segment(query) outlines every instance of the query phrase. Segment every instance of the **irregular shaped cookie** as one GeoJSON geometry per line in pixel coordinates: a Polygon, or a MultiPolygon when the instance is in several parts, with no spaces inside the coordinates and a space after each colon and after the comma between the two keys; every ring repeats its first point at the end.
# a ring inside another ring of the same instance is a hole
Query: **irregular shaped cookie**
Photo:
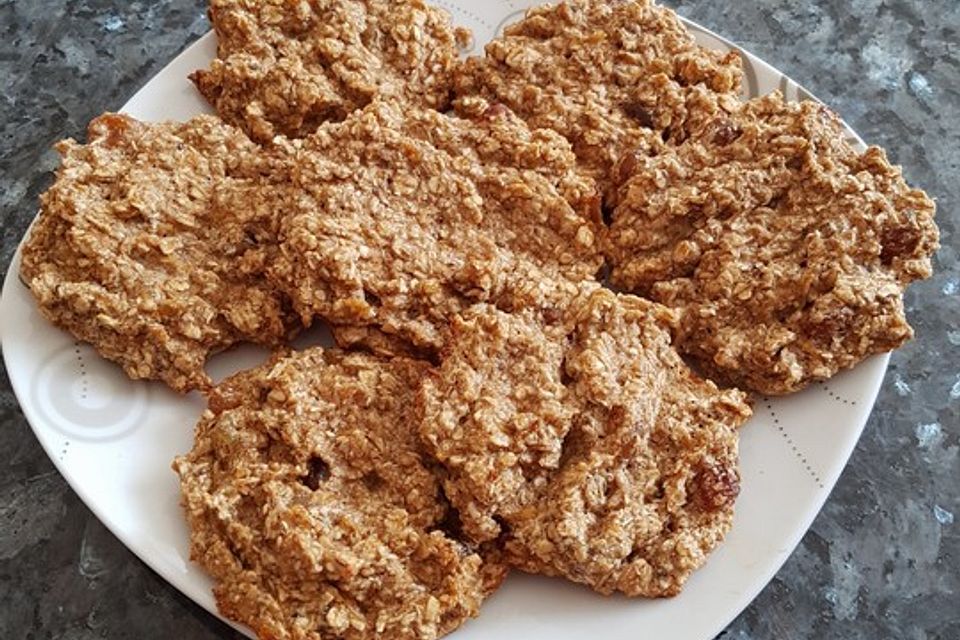
{"type": "Polygon", "coordinates": [[[221,613],[256,630],[258,637],[297,640],[328,638],[438,638],[477,614],[482,600],[496,588],[506,573],[494,554],[479,554],[457,538],[450,525],[455,519],[420,451],[412,407],[416,385],[429,366],[407,358],[390,360],[317,348],[303,352],[277,356],[269,364],[234,377],[216,389],[198,426],[193,450],[173,464],[181,479],[183,501],[191,529],[191,557],[215,577],[215,596],[221,613]]]}
{"type": "Polygon", "coordinates": [[[857,153],[845,139],[841,122],[832,112],[817,103],[786,104],[778,94],[749,102],[738,112],[710,122],[684,143],[653,158],[643,153],[625,158],[624,175],[632,175],[622,187],[609,235],[607,252],[612,268],[612,281],[621,288],[645,294],[683,313],[678,345],[717,378],[772,395],[791,393],[854,365],[870,355],[891,351],[913,336],[903,310],[903,291],[910,282],[930,276],[930,258],[939,244],[932,199],[909,187],[878,147],[857,153]]]}
{"type": "Polygon", "coordinates": [[[292,2],[285,0],[211,0],[209,14],[218,38],[218,55],[209,70],[196,72],[191,78],[224,120],[243,128],[255,139],[265,143],[277,135],[300,137],[310,134],[325,121],[339,121],[379,96],[400,98],[419,106],[442,110],[448,108],[452,91],[452,70],[458,63],[459,51],[469,38],[469,32],[452,27],[448,13],[415,0],[322,0],[310,2],[292,2]]]}
{"type": "Polygon", "coordinates": [[[336,325],[374,328],[415,348],[430,351],[440,348],[449,318],[480,300],[508,309],[562,307],[582,281],[593,279],[603,262],[597,237],[601,224],[594,182],[577,174],[568,142],[549,130],[532,131],[508,111],[473,100],[459,105],[460,117],[389,101],[378,101],[339,124],[326,126],[308,139],[283,143],[292,162],[292,186],[298,199],[281,223],[281,252],[271,272],[279,287],[287,291],[306,323],[318,316],[336,325]]]}
{"type": "Polygon", "coordinates": [[[210,385],[203,368],[207,356],[242,341],[274,346],[285,340],[295,320],[284,297],[265,281],[262,273],[276,239],[270,231],[277,184],[270,179],[274,164],[240,131],[206,115],[184,124],[143,124],[123,115],[105,115],[91,122],[86,146],[68,139],[57,146],[63,158],[55,183],[43,197],[40,215],[23,248],[21,273],[45,317],[92,345],[105,357],[120,363],[130,377],[161,380],[181,392],[210,385]]]}
{"type": "Polygon", "coordinates": [[[608,198],[615,194],[614,164],[626,152],[640,147],[654,151],[666,141],[682,141],[691,126],[712,114],[736,107],[741,84],[741,65],[738,53],[722,54],[699,47],[674,13],[647,0],[608,2],[604,0],[573,0],[531,9],[523,20],[506,28],[504,35],[487,45],[485,57],[469,59],[457,75],[457,95],[479,95],[504,104],[535,128],[550,128],[569,138],[581,166],[594,177],[608,198]]]}
{"type": "Polygon", "coordinates": [[[549,325],[528,312],[507,314],[488,306],[477,306],[455,321],[441,367],[426,376],[418,399],[421,415],[420,435],[430,451],[444,466],[446,493],[459,510],[465,532],[476,540],[500,539],[512,563],[526,571],[566,577],[605,593],[619,591],[632,596],[674,596],[729,529],[739,485],[737,445],[739,427],[751,414],[742,392],[721,391],[689,370],[672,347],[668,328],[673,319],[668,309],[644,300],[599,289],[578,298],[561,321],[549,325]]]}
{"type": "Polygon", "coordinates": [[[426,376],[419,398],[422,414],[420,433],[428,450],[446,467],[445,493],[459,511],[464,532],[476,541],[496,540],[510,524],[503,519],[520,511],[526,505],[536,504],[539,493],[559,465],[564,441],[575,414],[564,384],[564,360],[568,346],[565,336],[551,336],[529,311],[508,314],[488,305],[482,305],[453,320],[439,371],[426,376]]]}

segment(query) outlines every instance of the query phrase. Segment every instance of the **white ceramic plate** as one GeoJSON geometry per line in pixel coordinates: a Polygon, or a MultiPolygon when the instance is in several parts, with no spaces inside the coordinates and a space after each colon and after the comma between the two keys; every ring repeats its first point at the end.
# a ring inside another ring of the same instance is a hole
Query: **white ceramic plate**
{"type": "MultiPolygon", "coordinates": [[[[455,634],[456,640],[487,638],[571,640],[599,632],[610,640],[665,637],[675,640],[708,640],[723,630],[764,587],[789,556],[821,508],[846,463],[868,417],[886,369],[888,357],[876,357],[829,382],[789,398],[758,401],[755,418],[742,430],[742,492],[734,525],[726,541],[677,599],[635,602],[620,597],[605,598],[565,582],[515,574],[485,606],[483,615],[455,634]]],[[[52,327],[38,313],[29,292],[18,279],[19,253],[6,277],[0,309],[0,332],[8,373],[24,413],[51,459],[88,506],[140,558],[193,600],[215,614],[210,580],[188,560],[188,533],[178,505],[178,483],[169,465],[174,457],[191,449],[192,429],[204,405],[199,395],[181,398],[160,385],[129,381],[119,368],[99,358],[93,350],[52,327]]],[[[143,120],[186,119],[209,109],[186,78],[191,71],[206,66],[215,53],[215,39],[210,33],[173,61],[126,104],[123,111],[143,120]]],[[[453,0],[440,2],[458,22],[474,30],[476,51],[507,23],[520,16],[533,1],[475,2],[453,0]]],[[[777,70],[745,52],[747,93],[753,97],[780,88],[791,100],[811,97],[777,70]]],[[[248,347],[219,356],[209,367],[218,378],[261,361],[264,354],[248,347]]],[[[727,50],[733,46],[697,25],[690,25],[703,45],[727,50]]]]}

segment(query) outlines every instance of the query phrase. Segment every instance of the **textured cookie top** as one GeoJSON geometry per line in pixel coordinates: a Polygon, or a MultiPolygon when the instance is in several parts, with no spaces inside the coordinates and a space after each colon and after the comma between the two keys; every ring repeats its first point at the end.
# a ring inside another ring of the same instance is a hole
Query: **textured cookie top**
{"type": "Polygon", "coordinates": [[[252,627],[260,637],[297,640],[328,638],[437,638],[477,614],[481,602],[501,581],[506,570],[496,562],[487,561],[455,537],[448,507],[420,452],[412,408],[415,389],[428,365],[409,359],[390,359],[318,349],[276,357],[269,364],[238,375],[217,388],[198,426],[193,451],[175,462],[191,531],[191,556],[215,578],[217,604],[224,615],[252,627]]]}
{"type": "Polygon", "coordinates": [[[856,364],[867,356],[895,349],[913,335],[903,312],[902,292],[908,283],[930,276],[930,258],[939,243],[932,199],[905,184],[900,172],[877,147],[859,154],[845,141],[841,121],[825,107],[812,102],[787,104],[776,94],[747,103],[738,111],[710,121],[682,144],[651,157],[644,152],[625,157],[619,171],[625,178],[609,234],[607,253],[612,266],[612,280],[618,287],[642,293],[682,312],[679,345],[720,378],[768,394],[790,393],[856,364]]]}
{"type": "Polygon", "coordinates": [[[337,125],[326,126],[307,139],[285,143],[292,167],[291,185],[296,199],[281,225],[281,252],[271,272],[279,287],[288,292],[306,322],[317,315],[337,325],[376,327],[419,348],[439,349],[449,318],[476,302],[484,300],[505,308],[560,308],[582,280],[593,278],[601,265],[599,208],[593,181],[576,173],[569,145],[558,135],[547,130],[532,131],[508,112],[475,100],[460,104],[461,118],[390,101],[378,101],[337,125]]]}
{"type": "Polygon", "coordinates": [[[446,12],[430,7],[419,0],[314,0],[306,3],[283,0],[211,0],[209,14],[218,38],[218,55],[209,70],[196,72],[192,77],[198,88],[226,121],[240,126],[256,140],[267,142],[277,135],[300,137],[310,134],[325,121],[339,121],[379,96],[405,99],[418,106],[445,109],[450,103],[452,75],[461,47],[469,38],[469,33],[453,27],[446,12]]]}
{"type": "Polygon", "coordinates": [[[487,45],[485,57],[470,58],[457,75],[457,95],[480,95],[508,106],[533,127],[554,129],[569,139],[582,167],[595,178],[609,198],[614,190],[611,169],[624,152],[640,147],[656,149],[666,141],[682,140],[690,126],[737,100],[741,84],[741,65],[738,53],[722,54],[699,47],[674,12],[646,0],[636,1],[575,0],[531,9],[523,20],[507,27],[504,35],[487,45]]]}
{"type": "Polygon", "coordinates": [[[263,279],[263,266],[269,259],[271,203],[276,186],[269,176],[274,166],[243,133],[208,116],[182,123],[147,125],[120,115],[106,115],[92,121],[85,146],[70,139],[57,145],[63,159],[54,184],[42,198],[40,215],[24,246],[21,273],[46,318],[96,347],[102,355],[121,364],[131,377],[162,380],[181,392],[210,385],[202,366],[207,356],[244,340],[273,346],[285,338],[293,315],[286,310],[284,298],[263,279]]]}
{"type": "Polygon", "coordinates": [[[751,414],[740,391],[721,391],[691,372],[670,345],[671,314],[660,305],[600,289],[584,293],[555,324],[547,325],[529,313],[508,314],[486,305],[473,308],[455,322],[441,367],[425,378],[419,397],[422,441],[444,467],[446,493],[460,513],[464,531],[476,540],[500,539],[511,562],[527,571],[563,576],[605,593],[620,591],[630,595],[659,596],[675,594],[729,529],[739,484],[737,457],[738,428],[751,414]]]}

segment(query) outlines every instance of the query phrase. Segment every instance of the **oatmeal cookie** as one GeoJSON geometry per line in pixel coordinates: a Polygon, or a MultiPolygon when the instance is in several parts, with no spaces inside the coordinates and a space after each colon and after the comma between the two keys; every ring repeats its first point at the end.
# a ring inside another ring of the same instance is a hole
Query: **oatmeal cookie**
{"type": "Polygon", "coordinates": [[[319,0],[295,3],[287,0],[210,0],[209,15],[218,38],[218,56],[208,70],[195,72],[191,79],[225,121],[241,127],[257,141],[268,142],[278,135],[303,138],[325,121],[340,121],[378,96],[400,98],[419,106],[442,110],[448,108],[452,92],[452,72],[470,33],[452,26],[448,14],[417,0],[319,0]]]}
{"type": "Polygon", "coordinates": [[[721,391],[689,370],[671,345],[672,313],[655,303],[598,289],[577,298],[564,317],[551,325],[527,312],[508,314],[483,304],[454,320],[440,369],[427,373],[418,398],[421,437],[427,448],[444,466],[446,494],[459,510],[464,531],[475,540],[497,539],[505,546],[508,560],[525,571],[565,577],[601,592],[653,597],[675,595],[729,529],[739,486],[737,443],[739,426],[752,414],[742,392],[721,391]]]}
{"type": "Polygon", "coordinates": [[[45,317],[93,346],[107,359],[118,362],[132,378],[161,380],[181,392],[210,385],[203,368],[207,356],[242,341],[274,346],[285,341],[296,318],[286,301],[262,276],[275,238],[269,237],[276,185],[271,182],[272,162],[240,131],[206,115],[184,124],[143,124],[125,116],[108,114],[91,122],[86,146],[69,139],[57,145],[63,159],[54,185],[42,198],[40,215],[23,248],[21,273],[45,317]]]}
{"type": "Polygon", "coordinates": [[[532,131],[508,111],[474,100],[459,104],[459,116],[418,109],[393,101],[378,101],[339,124],[326,126],[307,139],[283,142],[293,167],[291,185],[298,198],[280,225],[280,255],[270,271],[278,286],[289,294],[306,324],[318,316],[336,325],[375,328],[397,343],[432,352],[441,347],[449,318],[477,302],[491,302],[504,309],[561,307],[582,281],[593,279],[601,265],[599,204],[593,181],[578,174],[568,142],[549,130],[532,131]]]}
{"type": "Polygon", "coordinates": [[[899,168],[890,165],[883,151],[874,147],[860,154],[845,140],[841,121],[827,108],[813,102],[789,104],[776,94],[749,102],[737,112],[711,121],[684,143],[651,158],[644,153],[625,157],[620,173],[629,177],[622,187],[608,237],[607,253],[615,286],[650,296],[682,313],[678,345],[718,379],[771,395],[791,393],[852,366],[871,355],[893,350],[913,336],[903,309],[903,291],[910,282],[930,276],[930,259],[939,244],[932,199],[905,184],[899,168]]]}
{"type": "Polygon", "coordinates": [[[481,602],[501,583],[506,570],[493,553],[479,552],[456,537],[455,519],[420,451],[412,402],[416,386],[430,365],[409,359],[383,359],[370,355],[315,348],[304,352],[279,355],[261,368],[242,373],[216,388],[198,426],[193,451],[174,462],[191,531],[191,556],[217,581],[214,591],[221,614],[252,627],[261,638],[296,640],[387,638],[432,639],[448,633],[478,613],[481,602]]]}
{"type": "Polygon", "coordinates": [[[486,56],[470,58],[457,73],[457,95],[479,95],[508,106],[532,127],[553,129],[570,139],[581,166],[596,180],[608,199],[615,195],[614,163],[626,152],[639,148],[655,150],[667,142],[682,141],[690,128],[711,114],[735,108],[741,87],[742,70],[739,54],[711,52],[695,44],[693,38],[674,13],[647,0],[609,2],[605,0],[575,0],[531,9],[523,20],[507,27],[504,35],[486,46],[486,56]]]}

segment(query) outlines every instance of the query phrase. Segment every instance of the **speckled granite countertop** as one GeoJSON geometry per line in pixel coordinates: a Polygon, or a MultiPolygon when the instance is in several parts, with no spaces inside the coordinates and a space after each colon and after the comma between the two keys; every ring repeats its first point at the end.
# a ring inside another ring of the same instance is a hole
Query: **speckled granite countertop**
{"type": "MultiPolygon", "coordinates": [[[[689,0],[671,3],[681,12],[750,49],[801,82],[839,111],[870,142],[885,146],[911,181],[938,197],[944,245],[936,260],[936,278],[912,288],[906,301],[919,338],[896,354],[868,428],[832,497],[789,562],[758,599],[721,637],[731,640],[790,638],[842,639],[957,640],[960,636],[960,279],[958,227],[960,220],[960,3],[952,0],[738,1],[689,0]]],[[[105,110],[115,109],[189,43],[207,30],[203,0],[47,0],[0,0],[0,209],[2,213],[1,266],[4,272],[57,162],[50,145],[61,137],[82,135],[88,120],[105,110]]],[[[125,549],[87,510],[49,463],[19,410],[4,373],[0,385],[0,639],[60,638],[203,639],[239,637],[170,587],[125,549]]]]}

